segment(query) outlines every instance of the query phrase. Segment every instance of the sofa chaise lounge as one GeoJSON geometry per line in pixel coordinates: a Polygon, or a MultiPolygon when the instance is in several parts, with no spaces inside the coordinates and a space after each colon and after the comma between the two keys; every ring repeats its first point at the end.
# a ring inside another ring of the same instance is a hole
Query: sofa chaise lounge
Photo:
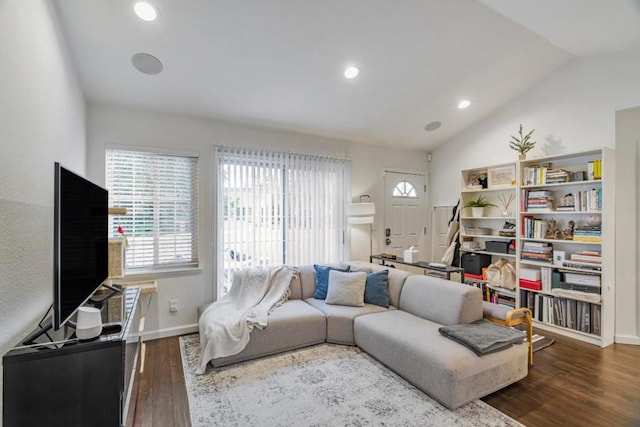
{"type": "MultiPolygon", "coordinates": [[[[481,291],[474,287],[426,275],[413,275],[401,270],[389,269],[389,309],[372,304],[356,307],[327,304],[325,300],[313,298],[316,285],[314,266],[302,266],[299,273],[291,282],[289,299],[269,315],[268,326],[264,329],[254,329],[248,344],[243,351],[235,355],[212,360],[211,365],[217,367],[325,342],[347,345],[356,345],[411,383],[450,409],[454,409],[524,378],[528,372],[528,354],[526,345],[515,345],[501,351],[479,357],[465,346],[441,336],[438,329],[442,326],[474,322],[483,318],[481,291]]],[[[352,270],[371,272],[386,268],[377,264],[351,263],[352,270]]],[[[200,314],[208,305],[200,308],[200,314]]]]}

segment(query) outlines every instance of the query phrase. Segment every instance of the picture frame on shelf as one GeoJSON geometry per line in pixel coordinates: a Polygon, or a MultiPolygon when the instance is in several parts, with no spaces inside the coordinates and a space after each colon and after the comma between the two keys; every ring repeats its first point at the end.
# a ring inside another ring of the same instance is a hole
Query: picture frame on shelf
{"type": "Polygon", "coordinates": [[[508,188],[515,187],[516,183],[516,169],[515,165],[506,165],[508,166],[503,166],[491,168],[487,169],[488,188],[492,189],[497,188],[508,188]]]}
{"type": "Polygon", "coordinates": [[[488,184],[487,170],[476,170],[478,171],[473,171],[469,173],[466,181],[466,186],[467,190],[475,190],[486,189],[488,184]]]}

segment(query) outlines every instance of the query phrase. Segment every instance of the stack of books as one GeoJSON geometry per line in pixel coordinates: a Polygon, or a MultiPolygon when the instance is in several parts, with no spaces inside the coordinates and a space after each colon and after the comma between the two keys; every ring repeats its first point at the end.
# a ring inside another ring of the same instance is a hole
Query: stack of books
{"type": "Polygon", "coordinates": [[[581,226],[576,226],[574,230],[573,236],[573,240],[579,242],[583,242],[602,243],[602,233],[601,226],[593,226],[583,225],[581,226]]]}
{"type": "Polygon", "coordinates": [[[569,211],[571,212],[576,211],[575,206],[576,205],[559,205],[556,210],[561,212],[564,211],[569,211]]]}
{"type": "Polygon", "coordinates": [[[561,169],[550,169],[546,171],[546,180],[545,184],[561,183],[565,183],[571,181],[572,172],[561,169]]]}
{"type": "Polygon", "coordinates": [[[602,257],[600,252],[596,251],[588,251],[584,250],[570,255],[570,259],[563,262],[563,266],[567,267],[576,268],[595,271],[601,271],[602,263],[602,257]]]}
{"type": "Polygon", "coordinates": [[[586,274],[566,271],[564,274],[564,282],[561,283],[561,288],[590,293],[600,293],[601,285],[601,277],[597,274],[586,274]]]}
{"type": "Polygon", "coordinates": [[[539,269],[520,267],[519,284],[521,288],[522,288],[540,291],[542,289],[541,270],[539,269]]]}
{"type": "Polygon", "coordinates": [[[535,261],[547,263],[553,263],[553,250],[552,245],[548,242],[524,242],[522,247],[521,258],[523,260],[535,261]]]}
{"type": "Polygon", "coordinates": [[[526,210],[535,212],[536,211],[554,211],[553,200],[553,196],[551,192],[546,190],[539,190],[537,191],[531,191],[526,193],[526,210]]]}

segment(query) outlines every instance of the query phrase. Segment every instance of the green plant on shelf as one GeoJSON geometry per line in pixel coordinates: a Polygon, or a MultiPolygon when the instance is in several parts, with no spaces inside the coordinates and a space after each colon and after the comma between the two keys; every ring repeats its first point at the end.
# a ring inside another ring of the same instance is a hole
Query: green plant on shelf
{"type": "Polygon", "coordinates": [[[465,205],[464,207],[470,208],[477,207],[484,207],[482,208],[489,206],[497,207],[495,204],[491,203],[482,196],[479,196],[477,199],[468,201],[465,205]]]}

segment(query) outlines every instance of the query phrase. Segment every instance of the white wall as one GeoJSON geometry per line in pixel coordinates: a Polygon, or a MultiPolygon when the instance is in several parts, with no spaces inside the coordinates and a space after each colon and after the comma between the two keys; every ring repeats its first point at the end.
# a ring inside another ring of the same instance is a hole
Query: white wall
{"type": "MultiPolygon", "coordinates": [[[[637,193],[640,188],[640,146],[640,108],[637,107],[616,112],[616,195],[616,241],[619,247],[616,252],[616,283],[621,284],[637,284],[640,277],[638,270],[640,263],[638,247],[638,242],[640,238],[640,198],[637,193]]],[[[637,317],[640,312],[640,291],[638,286],[624,286],[624,292],[616,292],[616,341],[634,344],[640,344],[640,318],[634,319],[632,315],[634,312],[637,317]]]]}
{"type": "MultiPolygon", "coordinates": [[[[215,172],[213,162],[213,145],[226,145],[269,148],[279,150],[332,156],[352,159],[352,193],[354,198],[361,194],[370,194],[375,202],[383,201],[382,170],[386,167],[426,171],[426,153],[375,147],[307,135],[244,127],[215,121],[108,106],[90,106],[88,116],[88,172],[90,179],[104,184],[104,154],[106,146],[113,145],[183,150],[199,153],[200,187],[200,271],[188,274],[175,274],[158,278],[159,292],[152,305],[145,324],[150,337],[159,337],[196,330],[196,307],[214,299],[214,221],[213,178],[215,172]],[[179,312],[171,315],[168,310],[168,299],[179,299],[179,312]]],[[[354,231],[351,235],[351,254],[354,259],[368,259],[369,243],[368,233],[354,231]]]]}
{"type": "Polygon", "coordinates": [[[58,161],[82,175],[85,171],[85,102],[61,38],[56,15],[49,0],[0,0],[0,234],[2,241],[0,248],[0,350],[2,354],[27,332],[53,302],[53,190],[54,162],[58,161]]]}
{"type": "MultiPolygon", "coordinates": [[[[528,154],[529,158],[594,149],[605,146],[616,147],[616,111],[640,105],[640,50],[636,49],[620,53],[575,60],[564,66],[481,122],[469,128],[434,151],[430,171],[433,193],[431,199],[434,205],[455,203],[458,198],[460,169],[515,160],[518,153],[508,148],[509,136],[515,134],[521,122],[526,130],[535,128],[534,139],[538,142],[536,148],[528,154]]],[[[624,304],[624,310],[617,310],[616,339],[620,341],[638,340],[638,314],[640,310],[640,302],[637,297],[637,281],[616,280],[616,293],[618,301],[628,295],[634,298],[632,304],[624,304]],[[624,325],[634,325],[632,332],[624,325]]],[[[633,239],[617,239],[616,253],[624,252],[633,239]]]]}

